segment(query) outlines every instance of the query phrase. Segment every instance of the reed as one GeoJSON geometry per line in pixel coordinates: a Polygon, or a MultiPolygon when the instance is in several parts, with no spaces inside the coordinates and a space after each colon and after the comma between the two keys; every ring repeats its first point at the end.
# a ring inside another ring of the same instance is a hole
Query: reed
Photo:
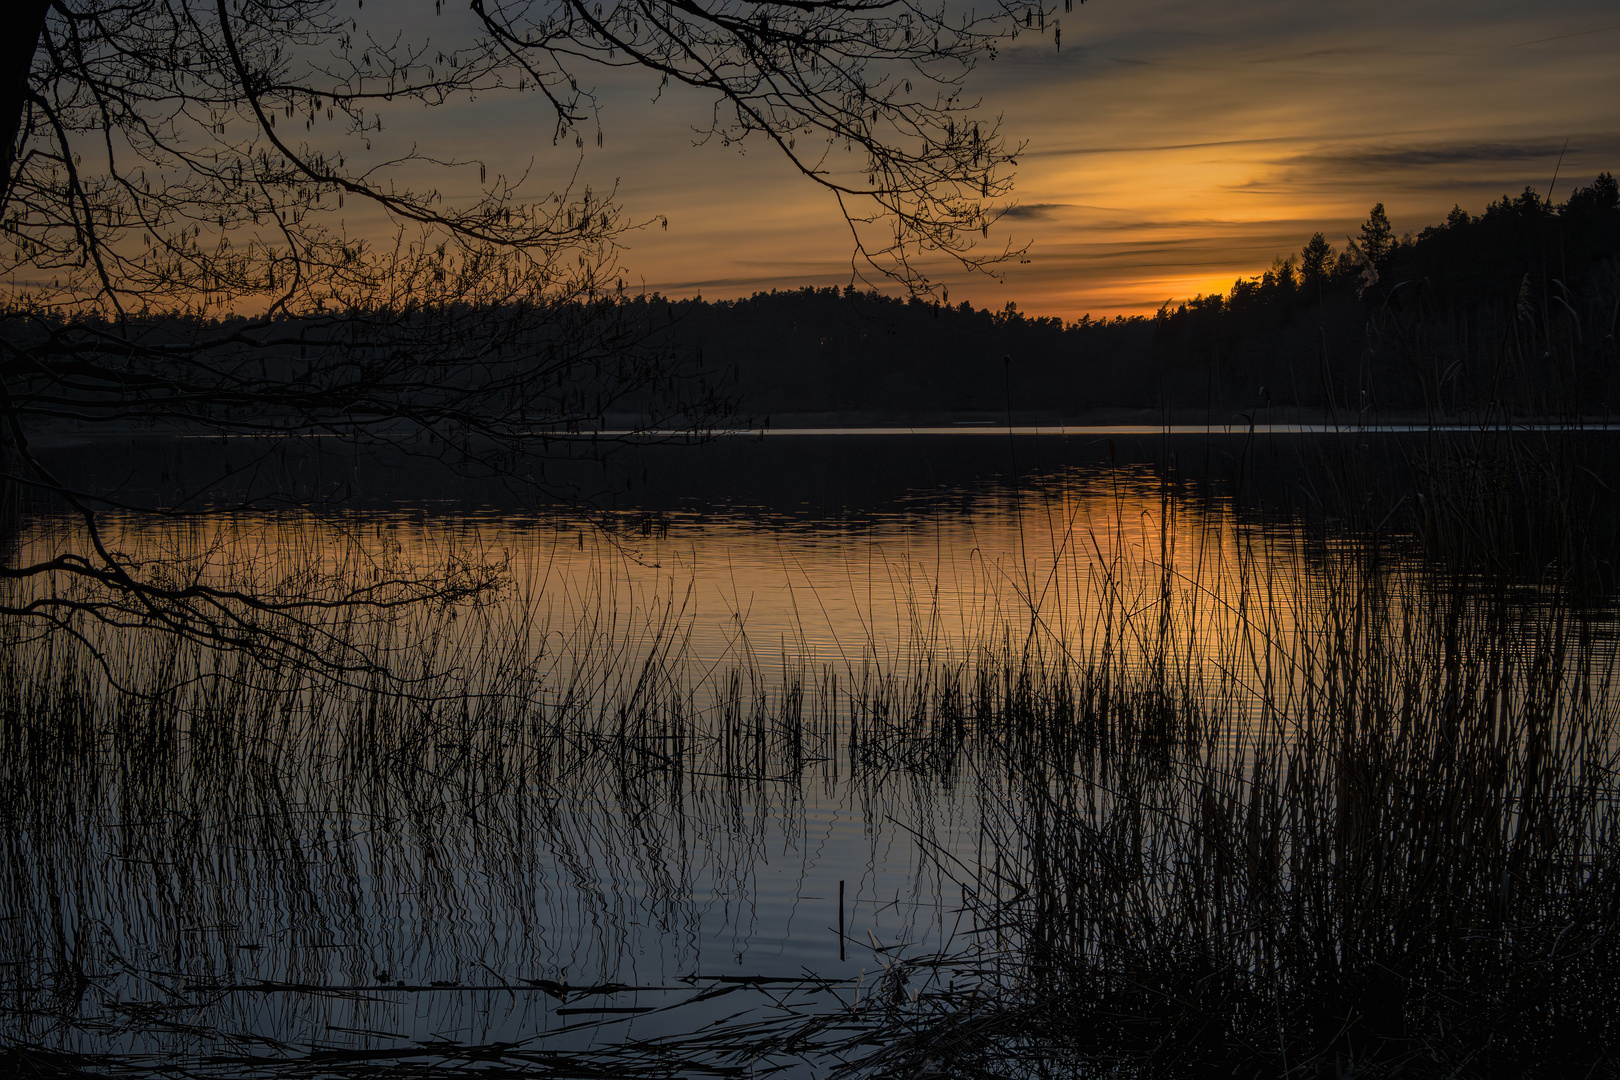
{"type": "MultiPolygon", "coordinates": [[[[1062,768],[1048,756],[1035,765],[1013,744],[976,760],[1002,809],[991,822],[993,864],[959,868],[967,905],[997,942],[974,950],[974,976],[928,990],[885,1016],[895,1035],[862,1069],[905,1076],[934,1063],[949,1075],[1484,1075],[1608,1075],[1615,1070],[1616,1023],[1603,990],[1620,960],[1615,839],[1617,725],[1612,638],[1606,628],[1555,599],[1477,593],[1474,582],[1433,580],[1430,568],[1373,574],[1365,565],[1310,601],[1287,648],[1288,674],[1255,689],[1249,708],[1201,717],[1202,740],[1166,765],[1129,753],[1105,769],[1062,768]]],[[[893,979],[931,973],[896,966],[893,979]]]]}
{"type": "Polygon", "coordinates": [[[803,641],[767,658],[742,634],[722,658],[697,653],[678,599],[648,618],[599,596],[550,612],[537,602],[441,609],[404,621],[333,624],[326,631],[367,656],[388,657],[392,676],[313,669],[278,654],[223,653],[157,632],[11,634],[0,654],[1,952],[9,965],[0,1025],[17,1069],[206,1075],[718,1074],[768,1066],[895,1076],[1449,1075],[1614,1071],[1607,975],[1617,969],[1614,814],[1619,788],[1613,623],[1600,606],[1572,602],[1564,578],[1484,574],[1367,536],[1310,542],[1220,516],[1207,553],[1175,552],[1180,496],[1166,488],[1156,530],[1057,564],[1046,578],[985,583],[1005,604],[964,638],[944,633],[919,594],[912,641],[854,651],[833,664],[803,641]],[[599,965],[604,982],[630,976],[609,960],[636,931],[678,941],[693,932],[695,896],[745,897],[751,866],[815,785],[867,801],[870,820],[901,819],[965,913],[953,936],[922,953],[878,950],[860,988],[806,985],[765,1010],[702,1031],[553,1051],[503,1043],[320,1053],[321,1040],[272,1045],[257,1031],[355,1026],[397,972],[426,987],[486,982],[599,965]],[[236,987],[269,919],[309,945],[277,961],[277,985],[303,989],[277,1021],[236,987]],[[972,857],[929,828],[933,791],[971,805],[980,843],[972,857]],[[1059,620],[1031,599],[1055,588],[1084,595],[1083,618],[1059,620]],[[561,954],[540,924],[593,928],[561,954]],[[340,955],[320,950],[338,938],[362,944],[340,955]]]}

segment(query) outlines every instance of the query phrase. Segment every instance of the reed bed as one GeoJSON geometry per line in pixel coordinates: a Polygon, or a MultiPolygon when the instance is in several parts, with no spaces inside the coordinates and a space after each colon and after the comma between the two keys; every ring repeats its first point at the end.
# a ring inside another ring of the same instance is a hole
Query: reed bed
{"type": "MultiPolygon", "coordinates": [[[[987,815],[987,857],[958,868],[982,941],[974,973],[881,1006],[892,1036],[861,1065],[872,1074],[992,1076],[1108,1075],[1449,1076],[1613,1075],[1619,1034],[1608,994],[1617,965],[1616,801],[1619,796],[1613,630],[1547,596],[1537,605],[1415,570],[1342,582],[1317,599],[1291,650],[1293,673],[1256,694],[1255,709],[1201,717],[1201,740],[1164,761],[1142,753],[1064,760],[1011,739],[974,758],[984,792],[993,792],[1001,812],[987,815]]],[[[938,969],[895,967],[895,985],[938,969]]]]}
{"type": "Polygon", "coordinates": [[[156,633],[15,638],[0,654],[0,811],[8,839],[0,888],[6,1054],[18,1072],[269,1076],[854,1074],[879,1076],[1606,1075],[1618,1040],[1607,991],[1617,962],[1615,623],[1599,606],[1570,603],[1563,583],[1467,573],[1372,539],[1317,544],[1218,518],[1220,568],[1171,550],[1186,503],[1167,491],[1146,546],[1115,545],[1065,569],[1089,599],[1085,620],[1056,620],[1037,602],[1058,571],[1004,583],[1013,600],[964,639],[917,618],[917,639],[828,661],[808,645],[765,658],[744,636],[721,658],[696,654],[674,598],[651,623],[583,604],[563,627],[523,605],[485,606],[334,629],[369,655],[391,657],[398,677],[337,675],[287,660],[215,651],[156,633]],[[818,787],[864,801],[869,820],[896,819],[961,916],[918,948],[870,945],[871,967],[853,986],[807,974],[802,985],[685,983],[683,1003],[722,991],[755,995],[756,1007],[723,1024],[564,1048],[498,1041],[392,1048],[271,1040],[264,1031],[359,1027],[380,995],[433,990],[533,1014],[589,996],[554,975],[596,964],[610,999],[635,981],[608,961],[645,933],[670,941],[678,969],[697,893],[742,897],[753,865],[818,787]],[[247,979],[243,952],[262,939],[275,919],[302,945],[247,979]],[[942,803],[970,807],[971,850],[933,827],[942,803]],[[591,928],[564,956],[541,924],[591,928]],[[571,882],[566,896],[548,891],[542,848],[571,882]],[[337,939],[366,942],[358,952],[321,952],[337,939]]]}

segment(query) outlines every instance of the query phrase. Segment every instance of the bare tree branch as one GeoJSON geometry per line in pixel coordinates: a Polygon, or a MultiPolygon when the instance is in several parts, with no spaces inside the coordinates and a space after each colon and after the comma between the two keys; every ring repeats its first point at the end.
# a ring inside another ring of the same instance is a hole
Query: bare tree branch
{"type": "MultiPolygon", "coordinates": [[[[106,543],[101,514],[178,512],[56,475],[30,441],[38,430],[152,428],[231,435],[331,436],[360,445],[392,444],[467,474],[525,476],[521,463],[573,432],[600,429],[611,413],[635,431],[706,430],[727,416],[730,403],[698,365],[659,346],[649,307],[626,302],[619,242],[634,228],[614,197],[580,182],[577,162],[554,189],[532,194],[528,176],[489,175],[485,165],[411,149],[382,161],[376,140],[388,102],[430,106],[484,94],[538,90],[563,153],[575,155],[599,110],[582,75],[627,66],[714,98],[712,120],[697,136],[729,145],[761,137],[836,201],[850,223],[856,273],[931,291],[920,257],[941,255],[986,272],[1013,252],[975,249],[1008,193],[1015,148],[962,97],[965,76],[1042,7],[1034,0],[1005,0],[984,18],[904,0],[472,0],[473,34],[447,51],[426,40],[366,36],[328,0],[29,0],[1,50],[0,127],[5,128],[0,251],[0,485],[50,496],[80,523],[68,547],[0,566],[0,614],[68,625],[77,619],[154,624],[221,646],[321,651],[320,613],[339,607],[386,613],[411,602],[465,600],[493,587],[498,576],[469,567],[420,581],[382,575],[362,588],[322,588],[301,596],[200,580],[179,582],[106,543]],[[422,179],[480,171],[477,195],[457,202],[422,179]],[[355,236],[344,223],[358,209],[388,224],[355,236]]],[[[285,491],[248,493],[243,506],[285,505],[285,491]]]]}

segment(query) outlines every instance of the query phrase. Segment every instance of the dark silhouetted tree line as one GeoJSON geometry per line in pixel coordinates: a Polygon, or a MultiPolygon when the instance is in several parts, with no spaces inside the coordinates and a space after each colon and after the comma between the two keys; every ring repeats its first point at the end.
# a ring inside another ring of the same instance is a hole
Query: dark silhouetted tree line
{"type": "MultiPolygon", "coordinates": [[[[714,105],[702,137],[724,145],[768,144],[839,205],[851,230],[851,271],[929,292],[918,255],[986,271],[1012,254],[978,247],[1005,201],[1016,150],[962,92],[965,77],[1044,8],[1009,0],[973,16],[916,4],[534,0],[435,8],[432,37],[396,4],[371,12],[318,0],[26,0],[12,6],[0,55],[0,510],[27,500],[66,509],[81,523],[78,534],[17,554],[17,513],[0,513],[0,621],[42,628],[165,626],[194,640],[327,661],[332,651],[307,636],[329,609],[384,611],[424,598],[461,599],[458,581],[336,583],[322,595],[268,596],[200,581],[176,584],[169,567],[122,556],[102,532],[105,513],[175,516],[194,505],[130,501],[121,490],[62,474],[36,436],[59,429],[321,436],[364,450],[411,445],[423,464],[532,484],[528,461],[547,452],[550,434],[613,412],[635,414],[639,425],[704,429],[729,406],[660,342],[648,342],[621,303],[619,245],[632,222],[611,195],[577,181],[585,139],[604,140],[592,73],[639,68],[658,89],[700,94],[714,105]],[[378,143],[383,122],[441,105],[523,96],[553,136],[529,175],[509,176],[429,143],[391,153],[378,143]]],[[[299,503],[299,493],[275,485],[242,495],[244,505],[299,503]]]]}
{"type": "Polygon", "coordinates": [[[1348,413],[1527,416],[1607,415],[1620,401],[1614,380],[1616,315],[1620,312],[1620,187],[1607,171],[1558,205],[1531,190],[1495,201],[1476,216],[1456,206],[1443,223],[1397,238],[1381,203],[1341,249],[1317,232],[1298,255],[1278,260],[1264,275],[1237,280],[1230,291],[1160,309],[1154,347],[1163,393],[1177,405],[1194,406],[1205,400],[1226,411],[1291,406],[1348,413]]]}
{"type": "Polygon", "coordinates": [[[1356,234],[1335,245],[1322,232],[1259,275],[1237,279],[1229,291],[1163,307],[1154,318],[1065,321],[1024,315],[1012,302],[999,312],[836,288],[773,291],[734,301],[638,299],[643,325],[667,327],[661,341],[736,390],[744,415],[805,421],[908,422],[1004,418],[1009,408],[1018,422],[1161,417],[1223,422],[1331,414],[1339,419],[1598,415],[1620,400],[1611,381],[1620,298],[1620,216],[1615,179],[1607,172],[1560,204],[1550,204],[1533,190],[1494,202],[1477,216],[1455,207],[1443,224],[1398,237],[1381,202],[1356,234]]]}
{"type": "Polygon", "coordinates": [[[1132,363],[1152,346],[1153,321],[1142,317],[1068,323],[1056,318],[1027,316],[1010,303],[999,311],[886,296],[845,287],[765,292],[731,302],[641,300],[651,311],[664,311],[674,346],[735,388],[744,414],[759,419],[797,413],[799,421],[927,421],[951,418],[1003,419],[1010,404],[1018,421],[1071,418],[1080,410],[1141,405],[1143,388],[1132,363]]]}

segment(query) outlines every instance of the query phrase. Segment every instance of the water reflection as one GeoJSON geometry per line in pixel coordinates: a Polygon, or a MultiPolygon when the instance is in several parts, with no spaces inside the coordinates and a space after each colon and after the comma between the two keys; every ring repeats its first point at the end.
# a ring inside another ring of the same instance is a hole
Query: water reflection
{"type": "MultiPolygon", "coordinates": [[[[654,1043],[716,1026],[757,1057],[774,1030],[801,1032],[771,1052],[805,1069],[804,1015],[838,1016],[903,957],[964,956],[1000,940],[963,912],[984,910],[983,881],[1026,856],[1008,847],[1057,776],[1085,776],[1094,803],[1110,798],[1110,753],[1169,768],[1177,746],[1217,742],[1240,773],[1255,722],[1287,721],[1320,671],[1300,646],[1333,633],[1321,600],[1367,566],[1330,560],[1286,521],[1261,527],[1203,489],[1178,486],[1150,467],[1059,469],[1028,485],[937,490],[859,519],[814,522],[667,509],[588,521],[558,513],[213,514],[166,524],[110,517],[114,543],[165,572],[212,580],[331,582],[458,563],[498,567],[508,585],[494,604],[413,612],[409,622],[350,629],[420,679],[406,688],[331,683],[304,671],[215,656],[128,629],[13,643],[4,665],[14,711],[5,728],[6,837],[0,929],[11,1001],[3,1021],[10,1040],[153,1065],[233,1055],[308,1062],[313,1051],[350,1063],[496,1046],[502,1055],[551,1054],[571,1067],[600,1052],[619,1062],[726,1059],[728,1043],[654,1043]],[[110,690],[107,677],[156,693],[135,699],[110,690]],[[974,750],[1006,741],[1018,753],[1004,758],[974,750]],[[1058,718],[1015,731],[1015,716],[1058,718]]],[[[20,538],[27,559],[74,541],[71,520],[37,516],[20,538]]],[[[1423,595],[1410,594],[1373,631],[1399,640],[1423,595]]]]}
{"type": "MultiPolygon", "coordinates": [[[[901,659],[917,648],[972,648],[1004,626],[1026,625],[1056,641],[1083,638],[1106,598],[1125,599],[1131,617],[1161,619],[1191,594],[1220,595],[1234,587],[1245,545],[1251,557],[1244,571],[1291,582],[1299,576],[1297,538],[1289,528],[1239,523],[1228,504],[1201,490],[1168,486],[1151,467],[1094,467],[1060,470],[1025,488],[935,489],[854,518],[822,519],[708,510],[629,511],[583,518],[558,512],[436,514],[380,508],[321,517],[302,512],[197,515],[167,521],[107,515],[103,526],[111,546],[187,580],[287,582],[302,590],[408,576],[411,568],[489,567],[500,572],[507,622],[527,625],[533,648],[615,650],[629,664],[676,642],[683,655],[703,664],[745,656],[764,662],[790,651],[796,658],[850,664],[865,658],[901,659]]],[[[23,535],[18,559],[37,562],[82,543],[73,518],[38,518],[23,535]]]]}

